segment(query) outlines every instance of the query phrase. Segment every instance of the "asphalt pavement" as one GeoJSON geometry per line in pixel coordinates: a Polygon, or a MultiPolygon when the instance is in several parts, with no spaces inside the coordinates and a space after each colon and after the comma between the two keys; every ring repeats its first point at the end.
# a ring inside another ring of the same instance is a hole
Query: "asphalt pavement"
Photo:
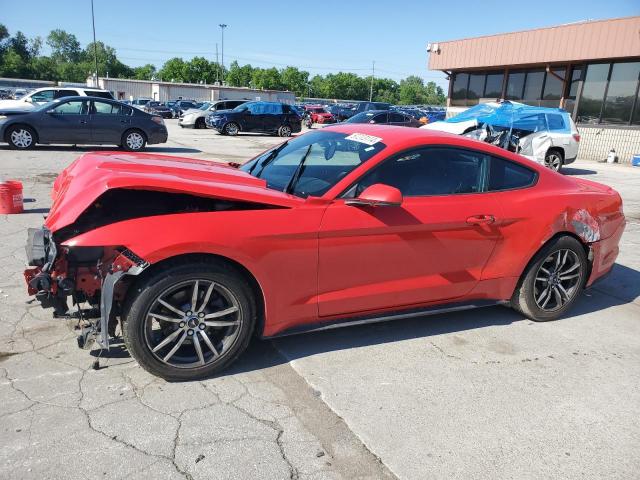
{"type": "MultiPolygon", "coordinates": [[[[50,311],[28,302],[23,277],[26,228],[39,226],[50,205],[49,191],[56,174],[83,152],[111,147],[40,147],[28,152],[14,152],[0,145],[0,175],[24,182],[25,213],[0,217],[0,478],[25,479],[183,479],[353,479],[357,478],[446,479],[627,479],[640,477],[640,211],[640,168],[577,161],[565,173],[605,183],[621,191],[628,221],[616,267],[607,280],[583,294],[573,312],[557,322],[534,323],[503,306],[338,330],[252,343],[237,365],[220,377],[198,382],[168,383],[144,372],[119,344],[100,360],[100,370],[91,369],[94,357],[76,347],[74,321],[53,320],[50,311]]],[[[170,142],[148,148],[151,152],[241,163],[282,139],[250,134],[229,139],[209,130],[182,130],[169,120],[170,142]]]]}

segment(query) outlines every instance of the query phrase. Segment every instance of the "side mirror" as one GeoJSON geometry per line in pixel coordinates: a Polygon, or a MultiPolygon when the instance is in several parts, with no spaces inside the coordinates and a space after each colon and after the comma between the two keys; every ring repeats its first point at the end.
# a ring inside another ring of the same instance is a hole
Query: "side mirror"
{"type": "Polygon", "coordinates": [[[33,103],[33,101],[31,97],[28,97],[24,99],[24,101],[29,103],[33,103]]]}
{"type": "Polygon", "coordinates": [[[400,206],[403,201],[402,193],[397,188],[383,184],[375,184],[368,187],[356,198],[346,200],[346,205],[363,206],[400,206]]]}

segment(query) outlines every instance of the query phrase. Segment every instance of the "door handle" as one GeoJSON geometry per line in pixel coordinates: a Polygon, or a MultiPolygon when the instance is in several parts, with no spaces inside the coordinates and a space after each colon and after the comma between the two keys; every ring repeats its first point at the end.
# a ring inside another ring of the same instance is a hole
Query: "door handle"
{"type": "Polygon", "coordinates": [[[85,120],[80,120],[79,123],[81,124],[85,124],[88,122],[85,120]]]}
{"type": "Polygon", "coordinates": [[[495,217],[492,215],[474,215],[467,218],[466,223],[470,225],[476,225],[491,224],[495,222],[495,217]]]}

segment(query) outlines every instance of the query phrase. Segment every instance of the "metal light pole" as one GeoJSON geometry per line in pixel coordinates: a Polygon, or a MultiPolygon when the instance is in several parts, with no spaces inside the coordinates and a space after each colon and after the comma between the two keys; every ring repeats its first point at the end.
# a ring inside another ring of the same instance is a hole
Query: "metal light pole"
{"type": "Polygon", "coordinates": [[[94,1],[92,0],[91,1],[92,24],[93,32],[94,54],[95,70],[94,74],[95,76],[95,82],[94,87],[99,88],[98,79],[98,68],[97,51],[96,38],[95,29],[94,6],[94,1]]]}
{"type": "Polygon", "coordinates": [[[224,29],[229,25],[225,24],[218,24],[221,29],[221,33],[222,37],[221,42],[221,52],[222,68],[221,75],[222,79],[222,83],[224,83],[224,29]]]}
{"type": "Polygon", "coordinates": [[[370,88],[370,94],[369,99],[370,103],[372,101],[373,85],[374,78],[375,74],[375,61],[373,61],[372,64],[372,74],[370,88]]]}

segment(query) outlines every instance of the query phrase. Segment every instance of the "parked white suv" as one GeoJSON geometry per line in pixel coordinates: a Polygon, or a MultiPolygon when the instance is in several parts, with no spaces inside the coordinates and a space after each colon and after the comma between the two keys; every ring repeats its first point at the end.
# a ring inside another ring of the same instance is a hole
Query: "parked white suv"
{"type": "Polygon", "coordinates": [[[206,116],[221,110],[230,110],[242,104],[247,102],[247,100],[221,100],[223,101],[210,102],[206,102],[199,108],[186,110],[180,118],[178,124],[179,122],[180,127],[193,128],[207,128],[206,123],[206,116]]]}
{"type": "Polygon", "coordinates": [[[0,110],[30,110],[56,99],[72,96],[89,96],[113,99],[113,95],[109,91],[101,89],[80,87],[47,87],[37,89],[16,100],[0,100],[0,110]]]}
{"type": "Polygon", "coordinates": [[[528,158],[559,172],[563,166],[573,162],[578,154],[580,136],[575,124],[568,113],[562,109],[554,108],[533,107],[509,101],[497,103],[493,102],[477,105],[447,120],[431,123],[419,128],[447,132],[462,135],[515,151],[528,158]]]}

